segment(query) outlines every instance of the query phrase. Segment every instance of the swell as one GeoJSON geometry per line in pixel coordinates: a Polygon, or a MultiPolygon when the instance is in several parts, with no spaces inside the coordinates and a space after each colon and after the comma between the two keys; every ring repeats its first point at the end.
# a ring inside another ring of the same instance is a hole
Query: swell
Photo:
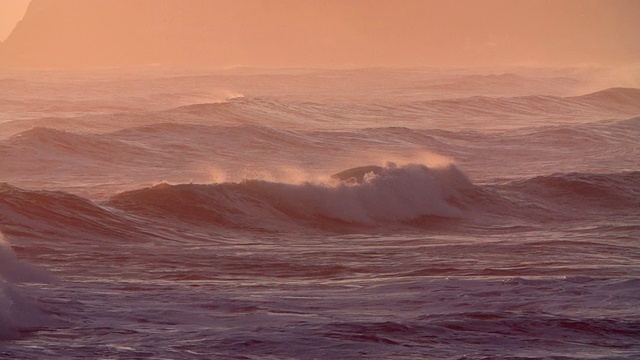
{"type": "Polygon", "coordinates": [[[631,111],[640,111],[640,89],[636,88],[626,88],[619,87],[615,88],[611,88],[580,96],[567,98],[583,103],[591,105],[601,106],[605,108],[625,108],[631,111]]]}
{"type": "Polygon", "coordinates": [[[0,128],[0,134],[22,131],[34,126],[71,130],[79,128],[90,131],[97,129],[101,132],[121,130],[132,124],[143,126],[163,122],[185,122],[203,125],[215,124],[225,126],[270,124],[275,127],[300,130],[309,128],[324,129],[350,129],[368,127],[375,123],[387,123],[391,119],[400,126],[423,129],[427,128],[484,129],[488,118],[494,121],[493,128],[517,128],[528,122],[537,124],[580,123],[640,115],[640,89],[630,88],[611,88],[585,95],[565,97],[550,95],[494,96],[482,95],[421,100],[416,98],[388,103],[381,99],[366,99],[362,101],[347,99],[340,101],[320,102],[304,101],[286,98],[254,97],[239,98],[220,103],[197,103],[159,111],[110,111],[73,117],[32,119],[3,124],[0,128]]]}
{"type": "Polygon", "coordinates": [[[18,188],[5,183],[0,183],[0,230],[6,234],[24,236],[41,239],[48,241],[67,241],[71,239],[97,239],[104,236],[115,238],[124,237],[129,238],[139,233],[139,223],[134,219],[113,209],[103,207],[87,199],[60,191],[31,191],[18,188]]]}
{"type": "Polygon", "coordinates": [[[4,153],[15,156],[23,156],[31,154],[32,159],[38,157],[49,159],[83,159],[95,162],[105,162],[116,161],[130,157],[152,157],[148,150],[132,143],[93,134],[83,133],[77,133],[49,128],[37,127],[26,131],[16,134],[0,143],[0,150],[4,153]]]}
{"type": "Polygon", "coordinates": [[[173,155],[180,156],[180,162],[184,162],[183,158],[192,159],[206,158],[210,155],[239,147],[255,149],[259,152],[298,151],[304,148],[316,148],[320,147],[310,134],[254,125],[226,126],[211,126],[189,123],[160,123],[132,127],[105,134],[80,133],[69,131],[39,127],[18,133],[6,139],[0,140],[0,157],[7,167],[14,163],[16,172],[25,167],[25,163],[33,166],[37,162],[39,167],[46,167],[53,162],[57,164],[71,164],[81,166],[143,166],[148,168],[172,161],[175,166],[173,155]]]}
{"type": "MultiPolygon", "coordinates": [[[[463,97],[451,94],[433,89],[439,96],[435,101],[427,94],[430,87],[423,84],[412,90],[425,96],[414,96],[389,102],[386,97],[345,97],[337,100],[312,102],[299,100],[299,97],[265,97],[257,96],[233,99],[226,102],[198,103],[160,111],[126,109],[107,109],[88,111],[88,114],[53,118],[57,112],[51,109],[40,112],[42,119],[33,114],[28,120],[8,121],[24,117],[27,110],[33,108],[33,102],[40,104],[42,100],[24,101],[19,110],[11,112],[0,126],[0,136],[5,136],[34,127],[46,127],[64,130],[77,130],[106,132],[119,130],[132,125],[147,125],[162,122],[185,122],[204,125],[216,124],[225,126],[270,124],[276,127],[291,129],[350,129],[366,127],[376,123],[388,123],[391,118],[396,125],[420,129],[482,129],[487,128],[487,120],[492,119],[491,128],[505,129],[522,127],[523,123],[546,124],[579,123],[640,115],[640,88],[611,88],[584,95],[564,97],[544,94],[554,93],[545,89],[531,93],[536,95],[504,96],[504,94],[522,94],[508,89],[499,92],[503,96],[487,96],[492,78],[511,84],[517,83],[519,79],[506,75],[470,80],[480,91],[464,92],[463,97]],[[477,97],[471,94],[484,94],[477,97]]],[[[71,102],[66,106],[85,107],[97,106],[71,102]]],[[[54,105],[61,102],[57,99],[51,101],[54,105]]],[[[86,111],[78,109],[80,114],[86,111]]]]}
{"type": "Polygon", "coordinates": [[[589,202],[598,206],[622,209],[631,208],[640,205],[640,171],[632,171],[613,174],[597,174],[579,173],[557,174],[536,177],[524,180],[513,182],[505,187],[537,197],[564,203],[569,202],[589,202]]]}
{"type": "Polygon", "coordinates": [[[421,165],[409,165],[400,167],[387,167],[379,174],[367,174],[362,183],[329,182],[323,183],[288,183],[259,180],[205,184],[162,184],[116,194],[102,204],[60,191],[29,191],[0,183],[0,223],[3,232],[44,238],[57,234],[62,238],[77,238],[146,239],[151,232],[160,237],[159,228],[167,224],[180,223],[219,228],[278,231],[321,229],[333,231],[354,231],[370,229],[399,229],[398,225],[427,228],[453,221],[453,230],[466,231],[454,224],[471,222],[481,226],[491,226],[494,220],[525,222],[601,219],[603,215],[625,218],[636,216],[640,203],[640,171],[605,174],[573,173],[544,175],[500,184],[473,185],[457,167],[431,168],[421,165]]]}
{"type": "Polygon", "coordinates": [[[597,224],[603,219],[609,219],[608,224],[617,224],[621,222],[640,222],[637,211],[640,206],[640,171],[631,171],[608,174],[580,173],[559,173],[512,181],[502,184],[490,184],[482,187],[483,198],[478,203],[479,210],[492,217],[522,221],[532,224],[561,224],[567,221],[579,220],[597,224]]]}
{"type": "Polygon", "coordinates": [[[128,128],[105,134],[79,133],[48,128],[34,128],[0,141],[0,156],[6,168],[20,159],[19,164],[36,163],[45,167],[48,162],[103,165],[110,164],[139,166],[145,164],[157,165],[175,160],[173,156],[180,156],[180,161],[196,159],[208,159],[212,155],[225,155],[236,151],[262,153],[297,153],[305,151],[327,152],[347,148],[352,151],[401,146],[411,146],[426,149],[437,149],[441,153],[455,154],[484,146],[512,146],[559,147],[589,150],[594,145],[617,145],[635,144],[640,130],[640,116],[617,121],[588,123],[577,125],[536,126],[495,133],[486,133],[471,131],[452,131],[433,129],[417,129],[399,126],[391,127],[365,128],[347,131],[287,130],[275,126],[269,127],[257,125],[217,125],[182,122],[161,122],[128,128]]]}
{"type": "MultiPolygon", "coordinates": [[[[548,123],[558,120],[576,122],[603,120],[625,116],[640,115],[640,89],[630,88],[611,88],[580,96],[563,97],[546,95],[534,95],[507,97],[476,96],[430,100],[414,100],[391,105],[380,103],[320,103],[280,100],[265,98],[244,98],[221,104],[195,104],[169,110],[167,114],[177,114],[194,118],[214,118],[224,119],[230,123],[255,124],[255,120],[292,128],[299,128],[300,120],[304,118],[306,127],[312,124],[316,127],[324,128],[329,125],[350,128],[368,126],[374,121],[380,122],[393,118],[403,126],[422,128],[442,124],[442,119],[455,119],[460,126],[482,125],[475,120],[482,119],[492,119],[502,127],[519,127],[516,119],[543,119],[548,123]]],[[[454,126],[449,122],[448,127],[454,126]]]]}

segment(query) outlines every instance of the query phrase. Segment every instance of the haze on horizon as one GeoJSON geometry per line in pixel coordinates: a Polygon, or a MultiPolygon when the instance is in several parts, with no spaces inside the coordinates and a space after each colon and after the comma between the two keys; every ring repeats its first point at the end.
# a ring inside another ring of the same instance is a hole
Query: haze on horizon
{"type": "MultiPolygon", "coordinates": [[[[278,67],[427,66],[556,65],[597,64],[601,65],[634,64],[640,59],[640,0],[455,0],[449,1],[425,0],[354,0],[350,1],[334,0],[310,1],[282,0],[32,0],[24,18],[0,47],[0,67],[53,68],[133,66],[156,64],[171,66],[219,67],[238,66],[278,67]]],[[[5,24],[9,13],[0,18],[5,24]]]]}

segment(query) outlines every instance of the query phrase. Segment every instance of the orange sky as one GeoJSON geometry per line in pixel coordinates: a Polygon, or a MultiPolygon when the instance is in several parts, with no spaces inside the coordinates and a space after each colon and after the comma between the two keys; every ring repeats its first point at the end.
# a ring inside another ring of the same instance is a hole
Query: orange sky
{"type": "MultiPolygon", "coordinates": [[[[239,65],[260,66],[336,66],[487,65],[562,65],[592,63],[601,64],[638,62],[640,54],[640,0],[313,0],[35,0],[30,12],[5,44],[5,63],[28,66],[102,66],[159,63],[163,64],[229,66],[239,65]]],[[[5,24],[26,0],[0,0],[4,9],[14,8],[0,13],[5,24]]]]}

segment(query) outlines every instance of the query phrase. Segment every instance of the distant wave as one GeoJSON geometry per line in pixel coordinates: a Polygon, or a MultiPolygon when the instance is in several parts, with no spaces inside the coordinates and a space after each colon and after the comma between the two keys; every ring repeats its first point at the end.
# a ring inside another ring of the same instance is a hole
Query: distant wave
{"type": "MultiPolygon", "coordinates": [[[[625,141],[629,130],[640,131],[640,116],[623,120],[572,125],[538,126],[512,130],[499,134],[464,131],[457,132],[434,129],[416,129],[400,126],[372,128],[344,131],[319,131],[285,130],[276,126],[246,125],[209,125],[194,123],[159,122],[140,126],[135,126],[105,134],[94,134],[65,131],[52,128],[38,127],[18,133],[6,139],[0,139],[0,156],[7,163],[18,157],[22,159],[47,160],[53,158],[70,161],[78,159],[111,162],[116,161],[125,163],[137,161],[144,162],[167,160],[171,151],[177,151],[182,156],[193,153],[205,154],[212,149],[231,145],[235,147],[279,151],[302,151],[309,149],[339,148],[351,144],[355,147],[369,147],[379,142],[387,144],[411,144],[443,151],[460,149],[469,143],[507,139],[520,143],[529,142],[536,144],[544,142],[552,145],[557,143],[572,144],[625,141]]],[[[628,140],[635,141],[635,136],[628,140]]]]}
{"type": "Polygon", "coordinates": [[[612,88],[581,96],[573,97],[564,97],[537,95],[510,97],[497,97],[477,96],[465,98],[454,99],[432,100],[415,104],[422,107],[424,114],[432,113],[434,115],[440,114],[455,116],[490,116],[509,115],[519,118],[526,116],[580,117],[585,116],[593,118],[597,114],[603,115],[608,114],[638,114],[640,110],[640,89],[628,88],[612,88]]]}
{"type": "MultiPolygon", "coordinates": [[[[51,119],[27,120],[0,124],[0,134],[11,134],[22,130],[21,139],[12,139],[16,143],[46,139],[50,139],[51,144],[62,146],[73,140],[70,136],[81,135],[85,138],[91,134],[53,133],[64,129],[84,129],[87,133],[98,129],[102,132],[122,130],[129,126],[151,129],[161,123],[174,123],[207,126],[236,126],[241,125],[262,126],[266,124],[271,128],[288,129],[294,131],[314,129],[352,129],[370,127],[374,124],[388,124],[391,118],[395,125],[419,130],[423,129],[475,130],[489,128],[505,129],[518,128],[523,124],[546,125],[593,122],[631,117],[640,115],[640,89],[630,88],[612,88],[584,95],[569,97],[542,95],[514,96],[506,97],[478,96],[429,100],[409,100],[388,104],[374,101],[346,102],[314,102],[256,97],[239,98],[223,103],[192,104],[161,111],[97,114],[71,119],[51,119]],[[36,128],[24,132],[35,124],[36,128]]],[[[117,143],[111,145],[124,148],[135,144],[117,143]]],[[[99,136],[90,141],[96,140],[96,146],[105,140],[99,136]]],[[[128,149],[133,152],[142,149],[128,149]]]]}
{"type": "Polygon", "coordinates": [[[567,119],[588,119],[593,120],[614,118],[620,116],[638,115],[640,111],[640,89],[630,88],[612,88],[581,96],[565,97],[545,95],[533,95],[506,97],[477,96],[431,100],[402,102],[393,105],[370,103],[322,103],[287,101],[262,98],[244,98],[220,104],[199,104],[186,106],[169,110],[167,114],[181,114],[198,118],[209,118],[214,117],[225,120],[228,124],[253,123],[258,120],[272,124],[281,124],[294,129],[297,121],[305,118],[307,127],[311,123],[321,127],[327,122],[332,122],[334,126],[336,121],[360,126],[364,123],[371,125],[371,121],[392,118],[402,119],[401,123],[416,127],[426,119],[456,119],[483,118],[502,119],[506,116],[513,119],[532,118],[567,119]]]}
{"type": "Polygon", "coordinates": [[[37,127],[17,134],[1,142],[0,145],[7,149],[27,149],[32,152],[35,151],[41,151],[46,152],[46,157],[57,156],[67,158],[72,158],[83,157],[98,160],[112,161],[114,154],[123,153],[136,156],[148,155],[147,151],[140,147],[117,140],[106,138],[100,135],[81,133],[77,133],[49,128],[37,127]]]}
{"type": "Polygon", "coordinates": [[[579,80],[566,77],[553,77],[549,78],[531,77],[527,77],[512,73],[504,73],[500,74],[478,75],[462,75],[450,77],[446,77],[434,85],[421,84],[415,88],[418,90],[423,90],[427,89],[449,94],[453,93],[458,94],[480,93],[487,94],[519,94],[535,92],[539,94],[558,93],[559,89],[571,88],[580,85],[579,80]]]}
{"type": "Polygon", "coordinates": [[[576,100],[590,104],[595,104],[606,107],[620,107],[634,109],[640,112],[640,89],[636,88],[622,88],[611,88],[584,95],[570,98],[576,100]]]}
{"type": "Polygon", "coordinates": [[[306,147],[315,147],[313,137],[303,133],[258,125],[240,125],[230,126],[172,123],[156,123],[147,125],[129,128],[109,134],[109,137],[125,141],[139,141],[160,146],[166,148],[180,143],[187,147],[191,144],[201,145],[193,150],[201,150],[214,143],[220,145],[229,144],[249,146],[255,149],[296,149],[300,150],[306,147]],[[176,139],[190,139],[186,142],[176,141],[176,139]]]}
{"type": "Polygon", "coordinates": [[[52,128],[36,127],[0,141],[0,154],[6,162],[12,161],[12,157],[52,159],[82,159],[112,162],[116,160],[124,162],[162,160],[172,151],[200,153],[205,154],[214,147],[229,145],[259,149],[302,151],[306,149],[316,149],[340,147],[350,144],[367,147],[381,141],[387,144],[412,144],[435,149],[457,149],[465,146],[468,142],[489,141],[506,137],[519,143],[526,142],[539,143],[543,140],[552,144],[554,139],[565,144],[598,141],[623,141],[628,130],[640,131],[640,116],[612,122],[597,122],[574,125],[537,126],[511,130],[498,135],[471,131],[449,131],[433,129],[418,129],[396,126],[343,131],[318,131],[286,130],[273,126],[269,127],[257,125],[232,125],[162,122],[132,127],[105,134],[93,134],[64,131],[52,128]]]}

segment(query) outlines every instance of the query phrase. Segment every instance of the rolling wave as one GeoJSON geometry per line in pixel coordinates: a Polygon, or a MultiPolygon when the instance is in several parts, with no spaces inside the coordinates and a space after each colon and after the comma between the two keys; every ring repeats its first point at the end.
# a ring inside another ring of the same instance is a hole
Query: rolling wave
{"type": "Polygon", "coordinates": [[[434,169],[419,165],[409,165],[402,167],[387,167],[381,174],[373,175],[360,184],[336,183],[323,184],[317,183],[289,184],[257,180],[248,180],[238,183],[227,183],[206,185],[190,184],[174,185],[162,184],[149,188],[121,193],[108,200],[107,205],[142,215],[161,216],[188,221],[207,222],[224,226],[247,227],[257,224],[277,224],[276,228],[284,223],[293,223],[306,226],[323,227],[340,223],[366,226],[407,222],[426,217],[442,217],[457,218],[462,216],[465,208],[463,192],[473,189],[471,183],[455,166],[439,169],[434,169]]]}
{"type": "Polygon", "coordinates": [[[58,191],[28,191],[6,184],[0,184],[0,231],[43,238],[54,233],[61,237],[93,238],[99,236],[113,239],[128,238],[144,238],[150,233],[157,233],[159,224],[179,222],[214,228],[278,231],[313,229],[336,231],[394,228],[401,226],[429,228],[443,223],[490,222],[497,217],[525,221],[587,219],[592,213],[613,212],[632,215],[640,206],[640,171],[607,174],[573,173],[545,175],[499,184],[474,185],[455,165],[437,168],[412,164],[404,166],[362,167],[339,173],[343,180],[327,178],[326,182],[289,183],[260,180],[206,184],[160,184],[150,187],[118,193],[102,203],[58,191]],[[344,176],[359,169],[365,169],[362,174],[344,176]]]}
{"type": "Polygon", "coordinates": [[[150,153],[141,147],[115,139],[110,139],[99,135],[83,133],[77,133],[49,128],[36,127],[32,129],[19,133],[1,142],[3,149],[26,150],[29,152],[40,151],[46,153],[47,157],[74,158],[83,157],[95,160],[112,161],[114,154],[127,154],[127,156],[148,156],[150,153]]]}
{"type": "Polygon", "coordinates": [[[512,182],[507,187],[549,203],[568,205],[575,205],[577,209],[583,209],[586,204],[590,207],[601,207],[619,210],[640,209],[640,171],[633,171],[613,174],[591,174],[579,173],[557,174],[538,176],[529,179],[512,182]]]}
{"type": "Polygon", "coordinates": [[[567,99],[577,100],[593,106],[601,106],[607,108],[622,107],[634,111],[634,110],[640,112],[640,89],[636,88],[626,88],[619,87],[615,88],[610,88],[584,95],[569,98],[567,99]]]}
{"type": "Polygon", "coordinates": [[[80,133],[40,127],[21,132],[0,141],[0,157],[7,165],[20,156],[21,162],[57,160],[69,162],[84,161],[99,163],[142,163],[170,161],[171,156],[205,158],[211,154],[219,154],[240,151],[295,153],[306,151],[319,151],[325,153],[330,150],[347,148],[351,151],[376,147],[380,148],[407,145],[437,150],[441,153],[470,151],[479,144],[495,146],[503,144],[513,145],[574,147],[588,149],[596,142],[603,145],[612,144],[635,143],[636,134],[640,129],[640,116],[623,120],[569,125],[538,126],[510,130],[496,134],[471,131],[450,131],[434,129],[416,129],[402,126],[369,128],[345,131],[292,130],[256,125],[231,125],[161,122],[128,128],[105,134],[80,133]]]}
{"type": "MultiPolygon", "coordinates": [[[[548,122],[558,120],[575,122],[589,120],[604,120],[623,116],[632,116],[640,114],[640,89],[630,88],[612,88],[584,95],[565,97],[546,95],[530,95],[507,97],[478,96],[425,100],[414,100],[392,105],[381,103],[321,103],[288,101],[265,98],[244,98],[220,104],[195,104],[168,110],[166,114],[176,114],[203,119],[224,119],[229,124],[247,124],[268,123],[289,128],[298,128],[302,119],[305,127],[312,125],[322,128],[328,123],[335,127],[337,122],[348,128],[361,127],[376,121],[383,121],[393,118],[403,126],[409,126],[415,128],[431,128],[440,124],[443,119],[455,119],[461,129],[475,124],[477,119],[500,121],[500,126],[515,127],[517,122],[510,124],[509,119],[543,119],[548,122]]],[[[447,123],[448,128],[454,124],[447,123]]]]}
{"type": "Polygon", "coordinates": [[[475,207],[479,221],[486,225],[490,225],[493,220],[504,223],[504,221],[537,226],[541,224],[561,223],[575,221],[588,221],[601,219],[603,215],[611,216],[615,214],[620,218],[626,218],[631,221],[637,221],[637,210],[640,206],[640,171],[607,174],[581,173],[560,173],[510,181],[502,184],[490,184],[479,187],[480,195],[475,207]]]}
{"type": "Polygon", "coordinates": [[[112,209],[106,208],[86,199],[60,191],[31,191],[18,188],[5,183],[0,183],[0,230],[8,234],[18,234],[47,239],[53,237],[66,239],[70,233],[83,237],[93,238],[100,235],[106,235],[114,237],[136,233],[136,224],[124,214],[118,213],[112,209]]]}

